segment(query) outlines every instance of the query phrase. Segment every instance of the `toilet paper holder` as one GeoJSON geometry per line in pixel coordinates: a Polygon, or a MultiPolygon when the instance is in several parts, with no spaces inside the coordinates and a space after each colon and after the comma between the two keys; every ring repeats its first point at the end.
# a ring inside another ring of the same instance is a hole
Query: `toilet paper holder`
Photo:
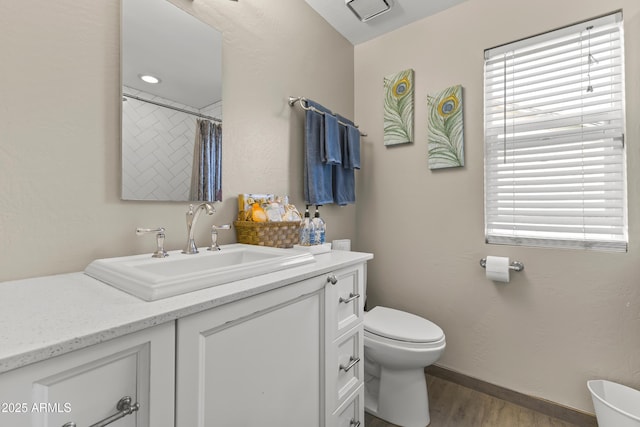
{"type": "MultiPolygon", "coordinates": [[[[524,265],[522,262],[518,261],[514,261],[510,263],[509,269],[512,270],[520,272],[520,271],[524,270],[524,265]]],[[[480,265],[482,268],[486,268],[486,258],[482,258],[480,261],[480,265]]]]}

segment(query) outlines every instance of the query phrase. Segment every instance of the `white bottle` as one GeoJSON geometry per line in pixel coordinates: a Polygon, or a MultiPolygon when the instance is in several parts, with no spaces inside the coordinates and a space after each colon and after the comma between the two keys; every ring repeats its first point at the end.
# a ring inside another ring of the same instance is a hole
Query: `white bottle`
{"type": "Polygon", "coordinates": [[[314,244],[320,245],[325,243],[326,225],[324,221],[320,216],[319,211],[320,206],[316,205],[316,209],[315,212],[313,220],[312,218],[312,223],[314,227],[314,236],[315,234],[314,244]]]}

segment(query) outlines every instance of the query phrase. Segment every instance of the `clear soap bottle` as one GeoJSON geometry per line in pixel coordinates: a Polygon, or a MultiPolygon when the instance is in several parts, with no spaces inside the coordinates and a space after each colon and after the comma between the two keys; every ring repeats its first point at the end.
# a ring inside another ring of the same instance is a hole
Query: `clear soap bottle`
{"type": "Polygon", "coordinates": [[[314,229],[315,238],[314,240],[316,245],[324,244],[325,242],[326,224],[324,220],[320,216],[319,209],[320,205],[316,205],[315,213],[312,222],[314,229]]]}
{"type": "Polygon", "coordinates": [[[299,239],[299,244],[302,246],[306,246],[313,245],[315,241],[315,234],[314,225],[310,217],[309,210],[309,205],[306,205],[305,214],[300,226],[299,239]]]}

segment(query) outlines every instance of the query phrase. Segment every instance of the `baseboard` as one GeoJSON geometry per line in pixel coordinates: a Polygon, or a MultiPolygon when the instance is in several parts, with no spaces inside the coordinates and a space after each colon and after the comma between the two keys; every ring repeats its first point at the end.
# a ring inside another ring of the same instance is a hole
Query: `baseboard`
{"type": "Polygon", "coordinates": [[[583,427],[597,427],[597,422],[594,415],[550,401],[518,392],[477,379],[449,369],[435,365],[431,365],[425,369],[426,374],[435,376],[460,385],[492,396],[570,423],[583,427]]]}

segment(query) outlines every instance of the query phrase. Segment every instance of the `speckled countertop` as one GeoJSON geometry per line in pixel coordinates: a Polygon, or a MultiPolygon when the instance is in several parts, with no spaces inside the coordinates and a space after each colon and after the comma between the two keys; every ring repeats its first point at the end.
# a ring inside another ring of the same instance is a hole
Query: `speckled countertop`
{"type": "Polygon", "coordinates": [[[151,302],[147,302],[94,279],[81,272],[5,282],[0,283],[0,373],[150,327],[159,324],[277,288],[373,258],[372,254],[353,252],[334,251],[314,256],[317,262],[293,268],[151,302]]]}

